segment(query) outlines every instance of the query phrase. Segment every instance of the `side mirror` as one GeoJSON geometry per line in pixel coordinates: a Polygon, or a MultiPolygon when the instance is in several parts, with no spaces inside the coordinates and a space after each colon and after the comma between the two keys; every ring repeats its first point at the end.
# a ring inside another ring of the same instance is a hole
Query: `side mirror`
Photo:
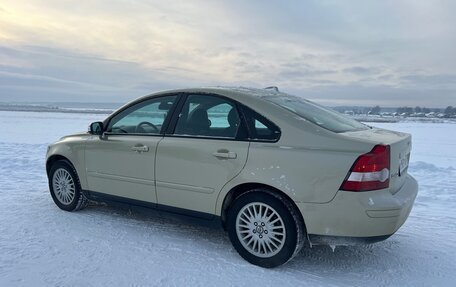
{"type": "Polygon", "coordinates": [[[93,135],[100,135],[100,137],[103,133],[103,123],[101,122],[94,122],[90,124],[89,129],[89,133],[93,135]]]}

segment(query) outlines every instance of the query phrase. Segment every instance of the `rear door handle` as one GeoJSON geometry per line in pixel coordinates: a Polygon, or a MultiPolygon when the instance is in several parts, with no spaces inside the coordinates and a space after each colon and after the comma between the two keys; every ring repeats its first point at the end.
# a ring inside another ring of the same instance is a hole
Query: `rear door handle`
{"type": "Polygon", "coordinates": [[[131,150],[139,153],[142,152],[147,152],[149,151],[149,147],[145,145],[139,144],[136,145],[132,147],[131,146],[131,150]]]}
{"type": "Polygon", "coordinates": [[[235,159],[237,158],[237,154],[234,152],[227,151],[223,150],[219,150],[219,151],[213,153],[212,155],[215,157],[220,158],[231,159],[235,159]]]}

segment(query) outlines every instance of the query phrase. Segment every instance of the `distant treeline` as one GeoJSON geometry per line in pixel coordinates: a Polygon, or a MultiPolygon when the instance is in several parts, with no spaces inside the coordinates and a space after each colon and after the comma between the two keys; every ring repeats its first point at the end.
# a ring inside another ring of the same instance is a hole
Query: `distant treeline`
{"type": "Polygon", "coordinates": [[[394,115],[411,116],[409,115],[418,116],[422,116],[437,115],[440,117],[456,117],[456,107],[450,106],[443,109],[435,108],[419,107],[421,106],[411,107],[406,106],[395,108],[383,108],[378,105],[372,107],[337,107],[335,108],[337,111],[349,114],[362,115],[362,114],[373,115],[394,115]]]}

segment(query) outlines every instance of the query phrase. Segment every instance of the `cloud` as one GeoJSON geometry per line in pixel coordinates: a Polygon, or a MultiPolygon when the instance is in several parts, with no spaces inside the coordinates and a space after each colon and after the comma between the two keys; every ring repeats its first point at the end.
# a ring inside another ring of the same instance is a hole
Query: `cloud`
{"type": "Polygon", "coordinates": [[[25,1],[17,0],[3,3],[0,12],[0,70],[9,88],[0,87],[0,101],[9,98],[29,100],[32,96],[23,89],[46,89],[46,85],[67,85],[55,89],[53,93],[34,93],[38,101],[59,95],[63,99],[73,100],[76,94],[105,99],[134,96],[164,88],[213,85],[246,85],[258,87],[273,85],[302,94],[318,94],[325,100],[344,101],[351,98],[355,101],[361,100],[351,94],[362,94],[366,101],[391,101],[400,96],[414,103],[425,98],[416,96],[423,93],[440,101],[434,101],[434,105],[443,105],[454,100],[456,55],[452,50],[456,45],[456,21],[452,14],[456,7],[455,1],[441,1],[434,3],[410,1],[357,1],[349,3],[326,0],[320,1],[226,1],[179,1],[167,3],[159,1],[102,1],[76,2],[68,0],[48,0],[25,1]],[[17,74],[17,86],[12,80],[11,73],[17,74]],[[30,79],[27,75],[45,77],[30,79]],[[379,89],[385,96],[379,97],[379,89]]]}
{"type": "Polygon", "coordinates": [[[18,100],[17,94],[20,94],[23,100],[32,101],[47,101],[60,100],[77,101],[81,100],[98,101],[110,101],[121,102],[142,95],[150,93],[151,91],[176,87],[172,80],[166,80],[166,71],[153,71],[135,63],[105,59],[70,53],[60,50],[33,46],[29,46],[19,50],[0,46],[0,53],[6,58],[19,58],[26,63],[33,61],[33,65],[21,65],[21,63],[5,64],[0,67],[0,101],[18,100]]]}
{"type": "Polygon", "coordinates": [[[378,69],[372,68],[368,68],[359,66],[356,66],[352,67],[343,69],[343,72],[348,73],[350,73],[358,75],[370,75],[378,73],[378,69]]]}
{"type": "Polygon", "coordinates": [[[410,75],[406,75],[399,78],[408,85],[416,86],[433,87],[451,87],[456,89],[456,74],[433,74],[429,75],[417,74],[410,75]]]}
{"type": "Polygon", "coordinates": [[[450,105],[454,99],[454,90],[450,89],[440,88],[432,90],[432,96],[429,92],[418,87],[402,88],[398,88],[393,86],[381,85],[373,85],[367,86],[355,84],[349,85],[326,85],[305,90],[298,90],[290,89],[286,91],[323,104],[333,106],[341,105],[370,106],[379,105],[383,107],[414,106],[418,105],[428,107],[442,107],[450,105]],[[445,103],[443,104],[436,104],[437,103],[445,103]]]}

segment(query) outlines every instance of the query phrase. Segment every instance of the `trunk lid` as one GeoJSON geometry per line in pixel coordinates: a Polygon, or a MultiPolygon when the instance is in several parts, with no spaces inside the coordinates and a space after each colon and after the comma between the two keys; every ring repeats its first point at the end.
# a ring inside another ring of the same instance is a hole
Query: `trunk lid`
{"type": "Polygon", "coordinates": [[[390,192],[394,194],[402,187],[405,182],[407,173],[411,149],[411,135],[406,133],[399,132],[376,128],[370,128],[372,129],[342,133],[340,134],[353,139],[371,142],[374,145],[379,144],[390,145],[390,192]]]}

